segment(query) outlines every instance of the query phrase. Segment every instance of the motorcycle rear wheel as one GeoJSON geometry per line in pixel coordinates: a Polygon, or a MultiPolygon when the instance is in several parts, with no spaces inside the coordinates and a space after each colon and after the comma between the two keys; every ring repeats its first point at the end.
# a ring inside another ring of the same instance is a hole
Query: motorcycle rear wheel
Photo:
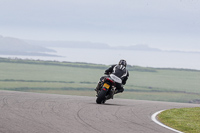
{"type": "Polygon", "coordinates": [[[100,93],[99,93],[97,98],[96,101],[97,104],[104,104],[106,100],[105,95],[106,97],[106,91],[101,90],[100,93]]]}

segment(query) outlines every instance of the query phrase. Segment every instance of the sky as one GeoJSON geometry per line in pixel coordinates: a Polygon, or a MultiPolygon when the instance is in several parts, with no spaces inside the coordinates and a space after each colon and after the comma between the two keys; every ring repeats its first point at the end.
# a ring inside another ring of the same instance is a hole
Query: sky
{"type": "Polygon", "coordinates": [[[0,0],[0,35],[5,36],[14,37],[22,39],[41,40],[51,40],[74,41],[87,41],[92,42],[105,43],[111,46],[126,46],[144,44],[149,46],[166,50],[200,51],[200,0],[0,0]]]}

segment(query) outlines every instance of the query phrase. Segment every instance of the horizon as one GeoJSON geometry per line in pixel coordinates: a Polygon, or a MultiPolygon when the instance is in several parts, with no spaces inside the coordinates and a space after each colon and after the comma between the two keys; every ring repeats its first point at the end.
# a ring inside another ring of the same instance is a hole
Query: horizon
{"type": "MultiPolygon", "coordinates": [[[[0,45],[1,49],[0,50],[0,57],[6,57],[26,59],[43,60],[59,61],[82,62],[108,65],[117,63],[121,59],[127,60],[128,64],[132,65],[145,67],[164,68],[170,68],[191,69],[200,70],[200,64],[199,59],[200,53],[194,52],[188,53],[190,52],[169,51],[165,51],[157,50],[146,47],[141,49],[137,47],[132,49],[128,48],[123,49],[121,48],[106,48],[102,49],[101,47],[89,47],[94,44],[92,44],[82,47],[77,47],[81,45],[79,45],[71,47],[72,45],[68,47],[54,47],[47,46],[43,47],[39,44],[31,45],[27,48],[27,43],[22,43],[21,46],[20,40],[10,39],[15,41],[13,42],[9,42],[7,39],[6,41],[13,45],[8,45],[4,42],[3,45],[0,45]],[[103,52],[105,54],[100,54],[103,52]]],[[[1,43],[1,38],[0,41],[1,43]]]]}
{"type": "MultiPolygon", "coordinates": [[[[23,45],[25,44],[35,46],[42,46],[47,48],[48,47],[66,47],[73,48],[74,45],[76,49],[77,44],[79,46],[81,46],[78,48],[93,48],[91,49],[99,48],[100,45],[106,46],[106,48],[112,49],[112,47],[114,51],[116,49],[131,50],[149,50],[165,52],[175,52],[198,53],[200,52],[200,50],[187,50],[169,49],[163,49],[156,47],[152,47],[146,44],[139,44],[123,46],[123,45],[116,46],[112,46],[108,44],[104,43],[95,42],[85,41],[72,41],[54,40],[34,40],[24,39],[8,36],[6,36],[0,35],[0,39],[9,39],[5,41],[8,41],[10,39],[16,39],[18,41],[23,41],[23,45]],[[69,44],[72,43],[73,45],[73,46],[69,44]],[[52,44],[52,43],[56,43],[57,44],[52,44]],[[44,43],[46,44],[43,44],[44,43]],[[95,46],[92,46],[93,45],[95,46]]],[[[104,49],[103,46],[102,49],[104,49]]]]}

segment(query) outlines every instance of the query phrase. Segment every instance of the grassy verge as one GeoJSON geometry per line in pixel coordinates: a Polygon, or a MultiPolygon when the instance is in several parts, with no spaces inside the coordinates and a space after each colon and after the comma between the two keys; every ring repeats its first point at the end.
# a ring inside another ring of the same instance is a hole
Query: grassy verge
{"type": "Polygon", "coordinates": [[[183,132],[186,133],[200,133],[200,107],[195,107],[197,108],[189,108],[173,109],[164,111],[160,114],[158,116],[159,120],[166,125],[173,128],[183,132]]]}

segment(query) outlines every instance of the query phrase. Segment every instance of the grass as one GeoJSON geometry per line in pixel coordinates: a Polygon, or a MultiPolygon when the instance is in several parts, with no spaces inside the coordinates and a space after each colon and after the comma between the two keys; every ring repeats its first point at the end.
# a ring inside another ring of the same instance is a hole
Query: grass
{"type": "Polygon", "coordinates": [[[140,85],[146,86],[151,88],[155,88],[156,90],[173,91],[182,91],[198,93],[200,92],[199,89],[200,85],[199,80],[200,82],[200,74],[199,72],[189,71],[185,71],[167,70],[159,70],[155,73],[152,73],[148,72],[144,73],[138,72],[130,73],[133,74],[134,84],[136,86],[142,86],[140,85]]]}
{"type": "Polygon", "coordinates": [[[186,133],[200,133],[200,107],[195,107],[197,108],[187,108],[175,109],[167,110],[158,115],[159,120],[166,125],[173,128],[183,132],[186,133]]]}
{"type": "Polygon", "coordinates": [[[46,81],[44,80],[51,81],[72,81],[76,82],[83,81],[95,81],[99,80],[99,76],[98,78],[97,75],[101,76],[101,71],[98,69],[80,68],[76,67],[62,66],[46,65],[30,64],[10,63],[0,63],[0,80],[10,79],[17,80],[33,80],[46,81]]]}
{"type": "MultiPolygon", "coordinates": [[[[105,69],[110,66],[96,64],[78,63],[63,62],[43,61],[26,60],[14,59],[10,59],[0,58],[0,89],[5,90],[28,91],[38,92],[53,93],[65,94],[82,95],[95,96],[95,92],[93,90],[96,86],[99,79],[103,74],[105,69]]],[[[168,101],[177,102],[183,102],[200,101],[200,89],[199,91],[200,83],[200,71],[195,70],[183,69],[166,69],[144,68],[136,66],[128,66],[130,76],[125,87],[125,92],[115,97],[124,98],[150,100],[168,101]]]]}

